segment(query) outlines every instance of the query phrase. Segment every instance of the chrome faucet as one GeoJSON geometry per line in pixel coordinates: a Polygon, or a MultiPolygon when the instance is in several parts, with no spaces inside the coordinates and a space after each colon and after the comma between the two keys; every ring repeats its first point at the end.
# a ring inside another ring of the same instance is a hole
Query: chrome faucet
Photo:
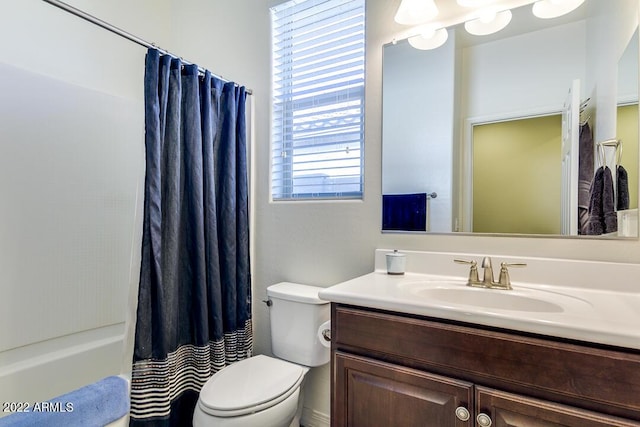
{"type": "Polygon", "coordinates": [[[468,260],[454,259],[455,263],[470,264],[470,269],[467,286],[482,287],[493,289],[512,290],[509,273],[507,267],[523,267],[528,264],[522,263],[510,263],[502,262],[498,281],[494,281],[492,263],[491,257],[485,256],[482,261],[481,266],[483,269],[483,278],[480,282],[477,269],[477,261],[473,260],[469,261],[468,260]]]}

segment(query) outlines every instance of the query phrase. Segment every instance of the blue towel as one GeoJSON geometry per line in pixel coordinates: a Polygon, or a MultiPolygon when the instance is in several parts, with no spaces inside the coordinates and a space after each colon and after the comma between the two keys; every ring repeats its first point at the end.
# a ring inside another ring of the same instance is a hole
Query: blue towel
{"type": "Polygon", "coordinates": [[[383,230],[410,231],[426,231],[426,205],[427,197],[426,193],[417,193],[415,194],[401,194],[383,195],[383,230]]]}
{"type": "Polygon", "coordinates": [[[0,419],[0,427],[102,427],[121,418],[129,412],[129,401],[128,384],[126,380],[117,376],[111,376],[45,402],[29,402],[29,412],[16,412],[0,419]]]}

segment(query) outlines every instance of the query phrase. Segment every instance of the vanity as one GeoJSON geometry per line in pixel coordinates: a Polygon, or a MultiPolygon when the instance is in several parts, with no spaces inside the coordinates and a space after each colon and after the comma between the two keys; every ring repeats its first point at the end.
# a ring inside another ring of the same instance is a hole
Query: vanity
{"type": "MultiPolygon", "coordinates": [[[[634,282],[640,273],[640,265],[524,258],[494,257],[494,261],[527,262],[527,268],[511,272],[514,290],[483,289],[468,287],[465,267],[453,263],[454,254],[415,252],[407,255],[407,274],[400,276],[387,275],[384,265],[384,249],[376,252],[376,271],[326,289],[319,295],[332,302],[332,426],[554,426],[640,426],[640,293],[634,284],[610,284],[601,279],[613,269],[634,282]]],[[[478,255],[464,255],[477,260],[478,255]]]]}

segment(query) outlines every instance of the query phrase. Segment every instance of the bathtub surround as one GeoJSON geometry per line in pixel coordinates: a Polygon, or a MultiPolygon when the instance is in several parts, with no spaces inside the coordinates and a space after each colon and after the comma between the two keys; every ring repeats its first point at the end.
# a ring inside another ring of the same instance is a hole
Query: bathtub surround
{"type": "Polygon", "coordinates": [[[247,168],[246,157],[245,89],[232,82],[225,83],[206,70],[201,80],[197,65],[183,65],[181,60],[151,49],[147,54],[145,74],[146,172],[142,254],[132,378],[131,426],[190,426],[199,391],[210,376],[227,365],[250,356],[252,347],[247,168]]]}
{"type": "MultiPolygon", "coordinates": [[[[131,97],[117,95],[101,88],[53,77],[43,69],[29,70],[11,63],[11,56],[0,48],[1,55],[0,146],[0,206],[0,391],[0,402],[45,400],[120,372],[124,323],[131,266],[140,247],[135,231],[137,183],[143,176],[141,104],[131,97]]],[[[105,86],[114,80],[101,74],[105,86]]],[[[54,20],[52,24],[58,28],[67,25],[54,20]]],[[[11,11],[6,15],[15,17],[18,12],[11,11]]],[[[37,8],[30,16],[39,17],[37,8]]]]}

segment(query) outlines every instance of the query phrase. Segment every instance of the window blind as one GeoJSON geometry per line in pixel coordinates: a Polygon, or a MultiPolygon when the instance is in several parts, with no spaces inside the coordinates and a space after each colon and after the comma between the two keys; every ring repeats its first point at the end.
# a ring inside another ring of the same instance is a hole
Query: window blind
{"type": "Polygon", "coordinates": [[[272,148],[272,199],[277,200],[319,198],[358,198],[362,196],[363,171],[365,46],[364,20],[365,6],[364,0],[292,0],[271,9],[272,27],[272,71],[273,75],[272,148]]]}

